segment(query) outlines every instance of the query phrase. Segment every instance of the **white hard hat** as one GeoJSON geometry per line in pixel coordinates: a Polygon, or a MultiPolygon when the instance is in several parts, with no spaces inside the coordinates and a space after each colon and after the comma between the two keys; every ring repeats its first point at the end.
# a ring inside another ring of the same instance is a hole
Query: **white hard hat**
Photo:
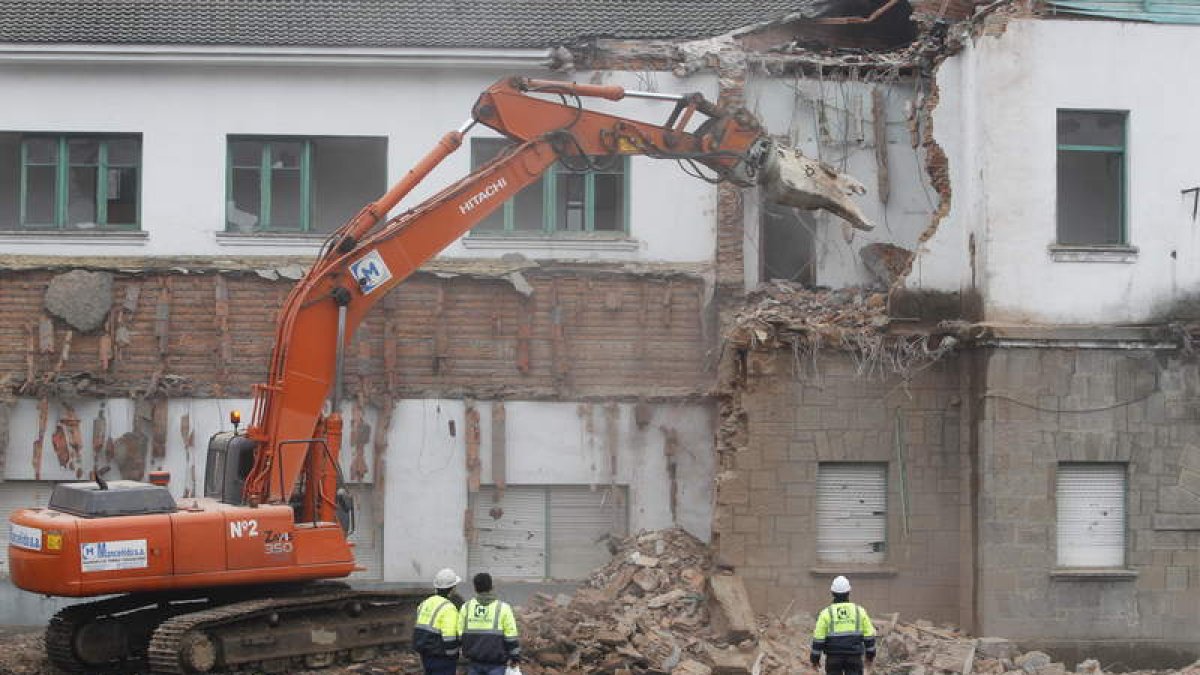
{"type": "Polygon", "coordinates": [[[849,593],[851,590],[851,584],[845,576],[838,576],[833,581],[830,588],[831,592],[840,594],[849,593]]]}
{"type": "Polygon", "coordinates": [[[458,585],[462,580],[451,568],[444,568],[436,573],[433,584],[435,589],[442,589],[451,588],[458,585]]]}

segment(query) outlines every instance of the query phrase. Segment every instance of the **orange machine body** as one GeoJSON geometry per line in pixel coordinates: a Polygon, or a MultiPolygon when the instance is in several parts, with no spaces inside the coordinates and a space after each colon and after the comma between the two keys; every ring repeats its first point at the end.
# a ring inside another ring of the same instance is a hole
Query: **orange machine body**
{"type": "Polygon", "coordinates": [[[80,597],[106,594],[313,580],[348,576],[355,568],[351,547],[338,523],[294,523],[293,510],[287,505],[233,506],[210,499],[184,499],[175,512],[102,518],[82,517],[47,508],[18,510],[10,518],[9,566],[12,582],[20,588],[48,595],[80,597]]]}

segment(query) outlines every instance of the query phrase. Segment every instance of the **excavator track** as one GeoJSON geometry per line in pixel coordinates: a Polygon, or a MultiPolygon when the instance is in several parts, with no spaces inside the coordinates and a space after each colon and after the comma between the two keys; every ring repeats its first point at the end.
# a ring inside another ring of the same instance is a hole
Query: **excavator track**
{"type": "Polygon", "coordinates": [[[377,650],[404,647],[410,641],[415,610],[424,593],[359,591],[333,586],[314,585],[293,596],[260,598],[213,607],[172,617],[162,622],[155,630],[148,647],[148,661],[151,672],[185,674],[254,668],[266,672],[289,672],[301,668],[324,667],[340,661],[366,659],[377,650]]]}
{"type": "Polygon", "coordinates": [[[61,671],[72,673],[112,673],[136,671],[145,667],[145,654],[152,630],[163,620],[175,613],[189,611],[194,605],[170,603],[188,598],[177,596],[152,595],[128,595],[119,597],[69,606],[59,611],[50,621],[45,633],[45,646],[49,660],[61,671]]]}

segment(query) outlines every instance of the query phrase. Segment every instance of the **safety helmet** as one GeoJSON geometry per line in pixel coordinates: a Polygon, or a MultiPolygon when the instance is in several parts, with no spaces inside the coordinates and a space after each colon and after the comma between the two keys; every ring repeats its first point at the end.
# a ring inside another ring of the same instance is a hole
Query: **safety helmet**
{"type": "Polygon", "coordinates": [[[451,568],[444,568],[436,573],[433,584],[435,589],[442,589],[451,588],[457,586],[462,580],[451,568]]]}
{"type": "Polygon", "coordinates": [[[830,588],[831,592],[839,594],[849,593],[851,590],[851,584],[845,576],[838,576],[833,581],[830,588]]]}

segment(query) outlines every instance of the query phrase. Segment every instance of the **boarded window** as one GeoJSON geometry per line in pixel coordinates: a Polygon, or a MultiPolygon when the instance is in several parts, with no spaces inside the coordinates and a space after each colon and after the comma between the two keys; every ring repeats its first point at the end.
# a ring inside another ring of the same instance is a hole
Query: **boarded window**
{"type": "MultiPolygon", "coordinates": [[[[608,232],[621,233],[626,231],[626,191],[627,157],[591,158],[592,170],[574,171],[557,163],[538,180],[527,186],[477,225],[473,232],[544,234],[580,232],[608,232]]],[[[471,151],[472,168],[477,168],[494,159],[513,145],[509,140],[496,138],[472,138],[471,151]]]]}
{"type": "Polygon", "coordinates": [[[1125,221],[1126,113],[1068,110],[1059,110],[1057,115],[1057,242],[1062,245],[1119,245],[1127,243],[1125,221]]]}
{"type": "Polygon", "coordinates": [[[1057,469],[1057,563],[1059,567],[1119,568],[1125,566],[1125,520],[1126,468],[1124,464],[1081,463],[1061,463],[1057,469]]]}
{"type": "Polygon", "coordinates": [[[591,571],[612,559],[606,543],[610,537],[624,537],[628,534],[627,488],[623,486],[511,486],[506,488],[501,499],[496,501],[494,487],[485,486],[470,498],[475,534],[468,551],[469,574],[486,571],[500,578],[540,580],[549,579],[574,580],[586,578],[591,571]]]}
{"type": "Polygon", "coordinates": [[[886,464],[870,463],[820,463],[818,473],[817,500],[817,549],[819,561],[831,563],[881,563],[885,561],[886,543],[886,464]]]}
{"type": "Polygon", "coordinates": [[[330,232],[343,224],[386,190],[386,139],[353,137],[265,137],[233,136],[228,139],[226,208],[227,230],[235,232],[330,232]]]}

